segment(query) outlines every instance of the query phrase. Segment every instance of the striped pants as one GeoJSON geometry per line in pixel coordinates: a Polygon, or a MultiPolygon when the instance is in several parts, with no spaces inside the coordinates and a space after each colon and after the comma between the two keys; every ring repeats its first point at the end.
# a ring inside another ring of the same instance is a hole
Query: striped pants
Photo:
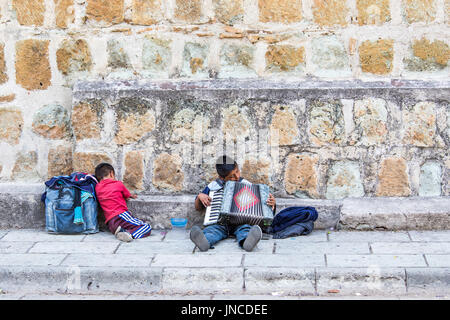
{"type": "Polygon", "coordinates": [[[134,217],[127,211],[126,211],[110,219],[107,224],[110,231],[114,234],[118,227],[121,227],[131,234],[133,239],[137,239],[149,236],[151,233],[152,228],[151,228],[150,224],[146,223],[141,220],[134,217]]]}

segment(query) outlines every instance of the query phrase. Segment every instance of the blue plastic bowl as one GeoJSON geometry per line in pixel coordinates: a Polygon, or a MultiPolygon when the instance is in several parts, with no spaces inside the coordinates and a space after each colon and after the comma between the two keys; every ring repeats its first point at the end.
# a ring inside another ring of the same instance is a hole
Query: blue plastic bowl
{"type": "Polygon", "coordinates": [[[184,228],[186,226],[187,222],[187,218],[171,218],[171,223],[173,227],[184,228]]]}

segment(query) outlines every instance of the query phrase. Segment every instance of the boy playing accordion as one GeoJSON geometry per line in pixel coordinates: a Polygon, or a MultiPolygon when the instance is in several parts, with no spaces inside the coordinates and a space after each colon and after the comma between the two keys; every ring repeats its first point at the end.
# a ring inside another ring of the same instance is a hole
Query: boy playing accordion
{"type": "MultiPolygon", "coordinates": [[[[225,239],[234,234],[240,247],[247,251],[252,251],[262,237],[262,229],[257,225],[252,226],[248,224],[236,225],[222,224],[216,223],[211,225],[206,226],[203,230],[197,226],[192,227],[190,234],[190,238],[195,245],[202,251],[206,251],[214,246],[213,245],[221,240],[225,239]]],[[[216,168],[219,178],[209,184],[203,191],[199,193],[195,200],[195,208],[200,211],[211,205],[211,199],[208,192],[218,190],[224,187],[226,181],[235,181],[243,183],[252,184],[241,177],[239,167],[235,161],[226,156],[221,156],[216,163],[216,168]]],[[[275,209],[275,198],[270,193],[266,204],[275,209]]]]}

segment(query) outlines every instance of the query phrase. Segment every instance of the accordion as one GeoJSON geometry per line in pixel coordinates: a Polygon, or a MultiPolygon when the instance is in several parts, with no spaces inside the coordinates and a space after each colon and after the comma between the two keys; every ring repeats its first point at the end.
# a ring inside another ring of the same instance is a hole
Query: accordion
{"type": "Polygon", "coordinates": [[[215,191],[210,191],[209,195],[211,199],[211,205],[206,210],[204,221],[205,226],[216,223],[223,224],[239,225],[242,224],[259,225],[263,227],[269,226],[272,222],[274,215],[271,207],[266,204],[269,194],[269,186],[262,184],[251,184],[232,181],[227,181],[222,189],[215,191]]]}

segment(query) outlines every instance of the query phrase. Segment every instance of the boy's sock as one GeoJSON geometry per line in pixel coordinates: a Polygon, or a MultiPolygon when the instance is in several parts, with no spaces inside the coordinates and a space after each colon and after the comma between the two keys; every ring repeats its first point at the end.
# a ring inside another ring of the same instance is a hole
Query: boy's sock
{"type": "Polygon", "coordinates": [[[116,238],[121,241],[128,242],[132,241],[133,239],[131,234],[129,233],[124,229],[120,226],[116,229],[115,234],[116,238]]]}
{"type": "Polygon", "coordinates": [[[257,225],[253,225],[255,226],[252,226],[242,246],[246,251],[252,251],[256,244],[261,240],[262,236],[262,232],[261,228],[257,225]]]}
{"type": "Polygon", "coordinates": [[[206,238],[201,228],[197,226],[193,226],[190,232],[190,238],[193,243],[203,252],[208,250],[210,247],[209,241],[206,238]]]}

